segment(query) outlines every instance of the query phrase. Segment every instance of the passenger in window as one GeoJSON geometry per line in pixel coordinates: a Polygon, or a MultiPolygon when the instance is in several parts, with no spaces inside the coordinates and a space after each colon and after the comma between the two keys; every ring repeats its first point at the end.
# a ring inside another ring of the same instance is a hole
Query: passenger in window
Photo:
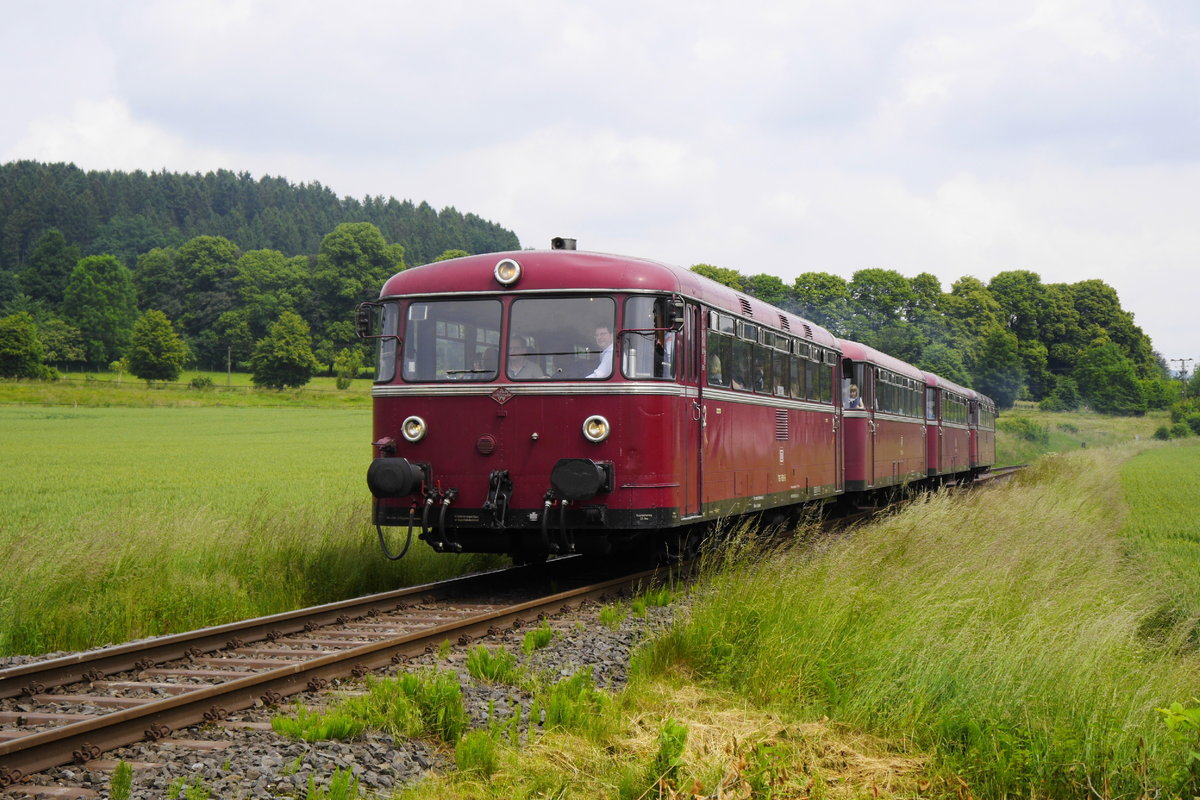
{"type": "Polygon", "coordinates": [[[485,380],[495,376],[498,365],[498,356],[499,352],[497,347],[493,346],[487,348],[474,362],[471,377],[478,380],[485,380]]]}
{"type": "Polygon", "coordinates": [[[606,378],[610,376],[612,371],[613,343],[613,335],[611,327],[605,323],[595,328],[595,339],[597,346],[601,348],[599,362],[595,368],[586,378],[606,378]]]}
{"type": "Polygon", "coordinates": [[[845,409],[862,409],[863,405],[857,385],[851,383],[844,404],[845,409]]]}
{"type": "Polygon", "coordinates": [[[722,364],[719,356],[715,355],[710,356],[708,375],[708,380],[711,385],[722,386],[726,385],[722,371],[722,364]]]}
{"type": "Polygon", "coordinates": [[[510,349],[509,377],[513,379],[542,379],[546,377],[544,372],[535,359],[529,353],[529,347],[518,345],[510,349]]]}

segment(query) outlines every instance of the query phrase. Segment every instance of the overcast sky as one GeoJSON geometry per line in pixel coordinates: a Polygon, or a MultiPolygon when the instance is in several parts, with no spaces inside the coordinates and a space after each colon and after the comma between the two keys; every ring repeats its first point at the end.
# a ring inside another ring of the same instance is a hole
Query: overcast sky
{"type": "Polygon", "coordinates": [[[643,256],[687,266],[702,262],[785,278],[815,269],[844,276],[869,266],[937,275],[945,288],[964,274],[986,281],[999,271],[1028,268],[1050,283],[1099,278],[1111,284],[1165,358],[1199,357],[1197,292],[1200,261],[1200,4],[1194,0],[991,0],[707,2],[539,2],[264,2],[220,0],[81,2],[0,0],[4,47],[0,48],[0,160],[70,161],[84,169],[203,171],[220,168],[322,183],[342,196],[384,195],[472,212],[515,231],[524,247],[544,247],[552,236],[574,236],[582,248],[643,256]]]}

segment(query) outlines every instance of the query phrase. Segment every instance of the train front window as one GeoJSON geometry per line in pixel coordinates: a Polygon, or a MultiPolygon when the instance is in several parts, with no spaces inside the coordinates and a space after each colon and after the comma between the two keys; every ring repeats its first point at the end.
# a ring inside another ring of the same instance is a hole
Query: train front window
{"type": "Polygon", "coordinates": [[[616,303],[611,297],[577,297],[519,298],[513,302],[510,318],[506,375],[513,380],[580,380],[609,378],[613,373],[613,351],[615,331],[616,303]]]}
{"type": "Polygon", "coordinates": [[[455,300],[414,302],[409,305],[405,330],[403,354],[403,376],[406,381],[488,381],[497,377],[502,308],[499,300],[487,300],[455,300]]]}

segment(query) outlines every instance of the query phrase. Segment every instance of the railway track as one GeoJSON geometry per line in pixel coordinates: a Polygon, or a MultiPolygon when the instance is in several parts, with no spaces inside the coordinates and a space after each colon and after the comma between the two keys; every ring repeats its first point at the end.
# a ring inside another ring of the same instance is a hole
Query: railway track
{"type": "Polygon", "coordinates": [[[464,645],[477,638],[530,623],[545,616],[575,609],[589,601],[605,601],[667,577],[661,570],[619,575],[601,572],[581,558],[552,561],[543,572],[517,568],[421,586],[0,670],[0,789],[18,789],[23,778],[62,764],[90,762],[109,750],[138,741],[162,739],[192,724],[222,720],[231,713],[254,706],[276,706],[295,693],[320,690],[338,679],[362,676],[373,670],[400,664],[434,648],[447,639],[464,645]]]}

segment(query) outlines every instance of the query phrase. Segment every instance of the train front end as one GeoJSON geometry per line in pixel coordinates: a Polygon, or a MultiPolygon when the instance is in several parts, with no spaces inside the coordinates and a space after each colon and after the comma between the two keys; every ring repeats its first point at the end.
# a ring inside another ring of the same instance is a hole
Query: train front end
{"type": "Polygon", "coordinates": [[[384,285],[379,300],[359,307],[359,335],[378,340],[374,400],[374,458],[367,472],[376,525],[409,527],[438,552],[505,552],[521,560],[537,560],[551,554],[599,552],[650,544],[655,532],[679,522],[681,502],[679,418],[685,394],[675,380],[674,345],[681,314],[669,271],[651,263],[563,249],[473,256],[418,267],[397,274],[384,285]]]}

